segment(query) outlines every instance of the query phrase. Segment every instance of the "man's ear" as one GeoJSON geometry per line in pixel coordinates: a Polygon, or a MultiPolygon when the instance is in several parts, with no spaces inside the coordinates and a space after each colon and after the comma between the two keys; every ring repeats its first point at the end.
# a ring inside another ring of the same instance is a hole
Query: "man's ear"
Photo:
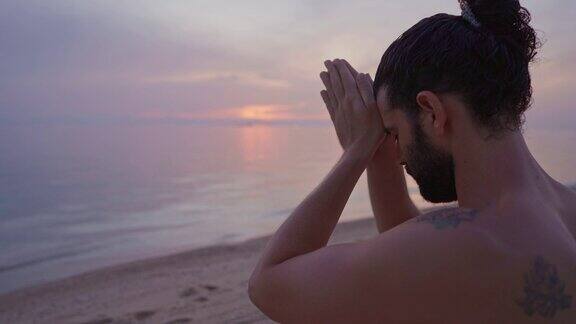
{"type": "Polygon", "coordinates": [[[417,94],[416,99],[423,115],[422,126],[437,135],[443,135],[446,131],[447,121],[448,117],[446,108],[440,97],[433,92],[429,91],[422,91],[417,94]]]}

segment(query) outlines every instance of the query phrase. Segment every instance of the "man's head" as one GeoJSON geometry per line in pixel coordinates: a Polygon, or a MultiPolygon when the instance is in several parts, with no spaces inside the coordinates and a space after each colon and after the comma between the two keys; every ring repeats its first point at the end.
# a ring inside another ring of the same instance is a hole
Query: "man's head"
{"type": "Polygon", "coordinates": [[[463,132],[473,127],[484,140],[499,139],[508,133],[519,131],[523,123],[523,114],[530,105],[532,90],[528,65],[534,59],[539,42],[533,29],[529,24],[530,16],[527,10],[519,5],[518,0],[459,0],[463,6],[468,6],[480,26],[476,26],[461,16],[438,14],[422,20],[402,34],[384,53],[375,77],[374,90],[385,127],[397,138],[402,160],[408,172],[416,181],[424,198],[432,202],[447,202],[456,200],[455,169],[453,154],[454,143],[463,132]]]}
{"type": "Polygon", "coordinates": [[[429,202],[449,202],[457,199],[455,181],[454,161],[445,139],[438,139],[438,132],[444,132],[446,125],[446,105],[440,101],[436,95],[428,91],[419,95],[419,100],[433,100],[434,102],[423,103],[434,108],[426,108],[426,112],[422,113],[420,118],[415,119],[407,116],[405,112],[400,109],[392,109],[388,103],[386,87],[384,87],[378,92],[377,101],[382,117],[384,126],[391,135],[396,137],[401,163],[405,165],[406,172],[413,177],[419,186],[421,195],[429,202]],[[422,125],[430,118],[434,118],[431,125],[434,129],[425,131],[422,125]],[[434,135],[426,135],[427,132],[434,135]]]}

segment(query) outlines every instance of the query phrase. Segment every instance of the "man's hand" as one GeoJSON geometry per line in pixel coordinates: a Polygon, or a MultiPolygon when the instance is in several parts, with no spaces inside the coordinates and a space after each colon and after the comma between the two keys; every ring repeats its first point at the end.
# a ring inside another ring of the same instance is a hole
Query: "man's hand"
{"type": "MultiPolygon", "coordinates": [[[[383,128],[380,114],[369,115],[374,120],[366,126],[361,125],[357,127],[382,127],[385,134],[379,145],[371,156],[367,169],[370,198],[379,232],[384,232],[419,214],[419,210],[410,199],[403,170],[399,163],[399,151],[397,137],[388,135],[387,130],[383,128]]],[[[321,94],[335,126],[338,137],[342,146],[345,150],[350,139],[346,128],[351,121],[341,121],[336,118],[335,107],[339,107],[337,88],[342,83],[338,83],[342,75],[346,76],[351,75],[354,79],[363,99],[364,107],[376,106],[372,81],[368,75],[360,74],[345,60],[336,60],[332,62],[325,62],[329,72],[322,72],[320,76],[326,88],[321,94]],[[369,81],[369,86],[364,83],[369,81]],[[341,74],[342,69],[345,73],[341,74]]],[[[346,115],[340,113],[341,118],[346,119],[346,115]]],[[[378,112],[377,108],[373,109],[378,112]]]]}
{"type": "Polygon", "coordinates": [[[372,80],[368,74],[359,74],[344,60],[337,59],[333,61],[325,61],[328,72],[323,71],[320,76],[327,90],[320,91],[336,130],[341,145],[346,152],[353,146],[358,146],[368,153],[370,160],[386,136],[378,110],[372,88],[372,80]]]}
{"type": "MultiPolygon", "coordinates": [[[[382,162],[390,162],[395,163],[398,159],[397,139],[392,136],[384,136],[384,138],[373,156],[373,162],[379,161],[382,162]]],[[[333,88],[331,85],[330,72],[322,72],[320,76],[326,88],[326,90],[321,91],[321,95],[329,112],[332,111],[336,101],[336,97],[334,93],[333,88]]],[[[361,82],[358,77],[360,74],[345,60],[339,60],[344,62],[347,66],[354,79],[355,79],[357,84],[361,82]]],[[[375,94],[373,92],[373,83],[368,74],[367,75],[370,82],[370,96],[375,98],[375,94]]],[[[337,131],[340,143],[344,149],[342,137],[337,131]]],[[[387,133],[386,128],[383,132],[387,133]]],[[[368,103],[364,102],[365,106],[368,103]]]]}

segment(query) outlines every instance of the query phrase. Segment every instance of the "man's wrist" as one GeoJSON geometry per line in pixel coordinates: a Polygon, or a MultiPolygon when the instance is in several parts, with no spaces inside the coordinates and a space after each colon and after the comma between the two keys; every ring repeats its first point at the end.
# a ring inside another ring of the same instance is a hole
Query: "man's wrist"
{"type": "Polygon", "coordinates": [[[347,149],[343,153],[342,159],[361,165],[365,169],[368,165],[372,158],[373,153],[370,146],[366,145],[362,145],[361,143],[357,143],[352,145],[347,149]]]}
{"type": "Polygon", "coordinates": [[[393,160],[376,161],[373,159],[369,161],[367,168],[367,176],[369,182],[373,181],[381,185],[394,188],[395,196],[405,194],[407,194],[406,181],[403,167],[397,161],[393,160]]]}
{"type": "Polygon", "coordinates": [[[377,156],[377,154],[374,154],[368,163],[368,168],[373,169],[385,169],[387,170],[392,169],[396,170],[401,170],[401,166],[399,162],[395,159],[385,157],[377,156]]]}

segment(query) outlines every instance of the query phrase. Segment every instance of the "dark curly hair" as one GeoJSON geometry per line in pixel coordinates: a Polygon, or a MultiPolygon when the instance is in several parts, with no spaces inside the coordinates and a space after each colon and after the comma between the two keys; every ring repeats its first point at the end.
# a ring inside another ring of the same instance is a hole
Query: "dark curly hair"
{"type": "Polygon", "coordinates": [[[446,14],[437,14],[422,20],[406,31],[388,47],[382,58],[375,77],[374,86],[375,93],[385,84],[388,98],[393,109],[401,108],[410,116],[412,121],[416,121],[420,110],[416,102],[416,95],[424,89],[438,93],[453,93],[459,95],[472,112],[475,121],[481,126],[489,130],[489,137],[497,137],[506,130],[513,131],[520,129],[524,121],[524,113],[531,104],[532,92],[529,63],[533,61],[540,46],[535,30],[529,25],[531,18],[527,9],[521,6],[518,0],[459,0],[461,7],[468,6],[480,25],[477,27],[462,17],[446,14]]]}

